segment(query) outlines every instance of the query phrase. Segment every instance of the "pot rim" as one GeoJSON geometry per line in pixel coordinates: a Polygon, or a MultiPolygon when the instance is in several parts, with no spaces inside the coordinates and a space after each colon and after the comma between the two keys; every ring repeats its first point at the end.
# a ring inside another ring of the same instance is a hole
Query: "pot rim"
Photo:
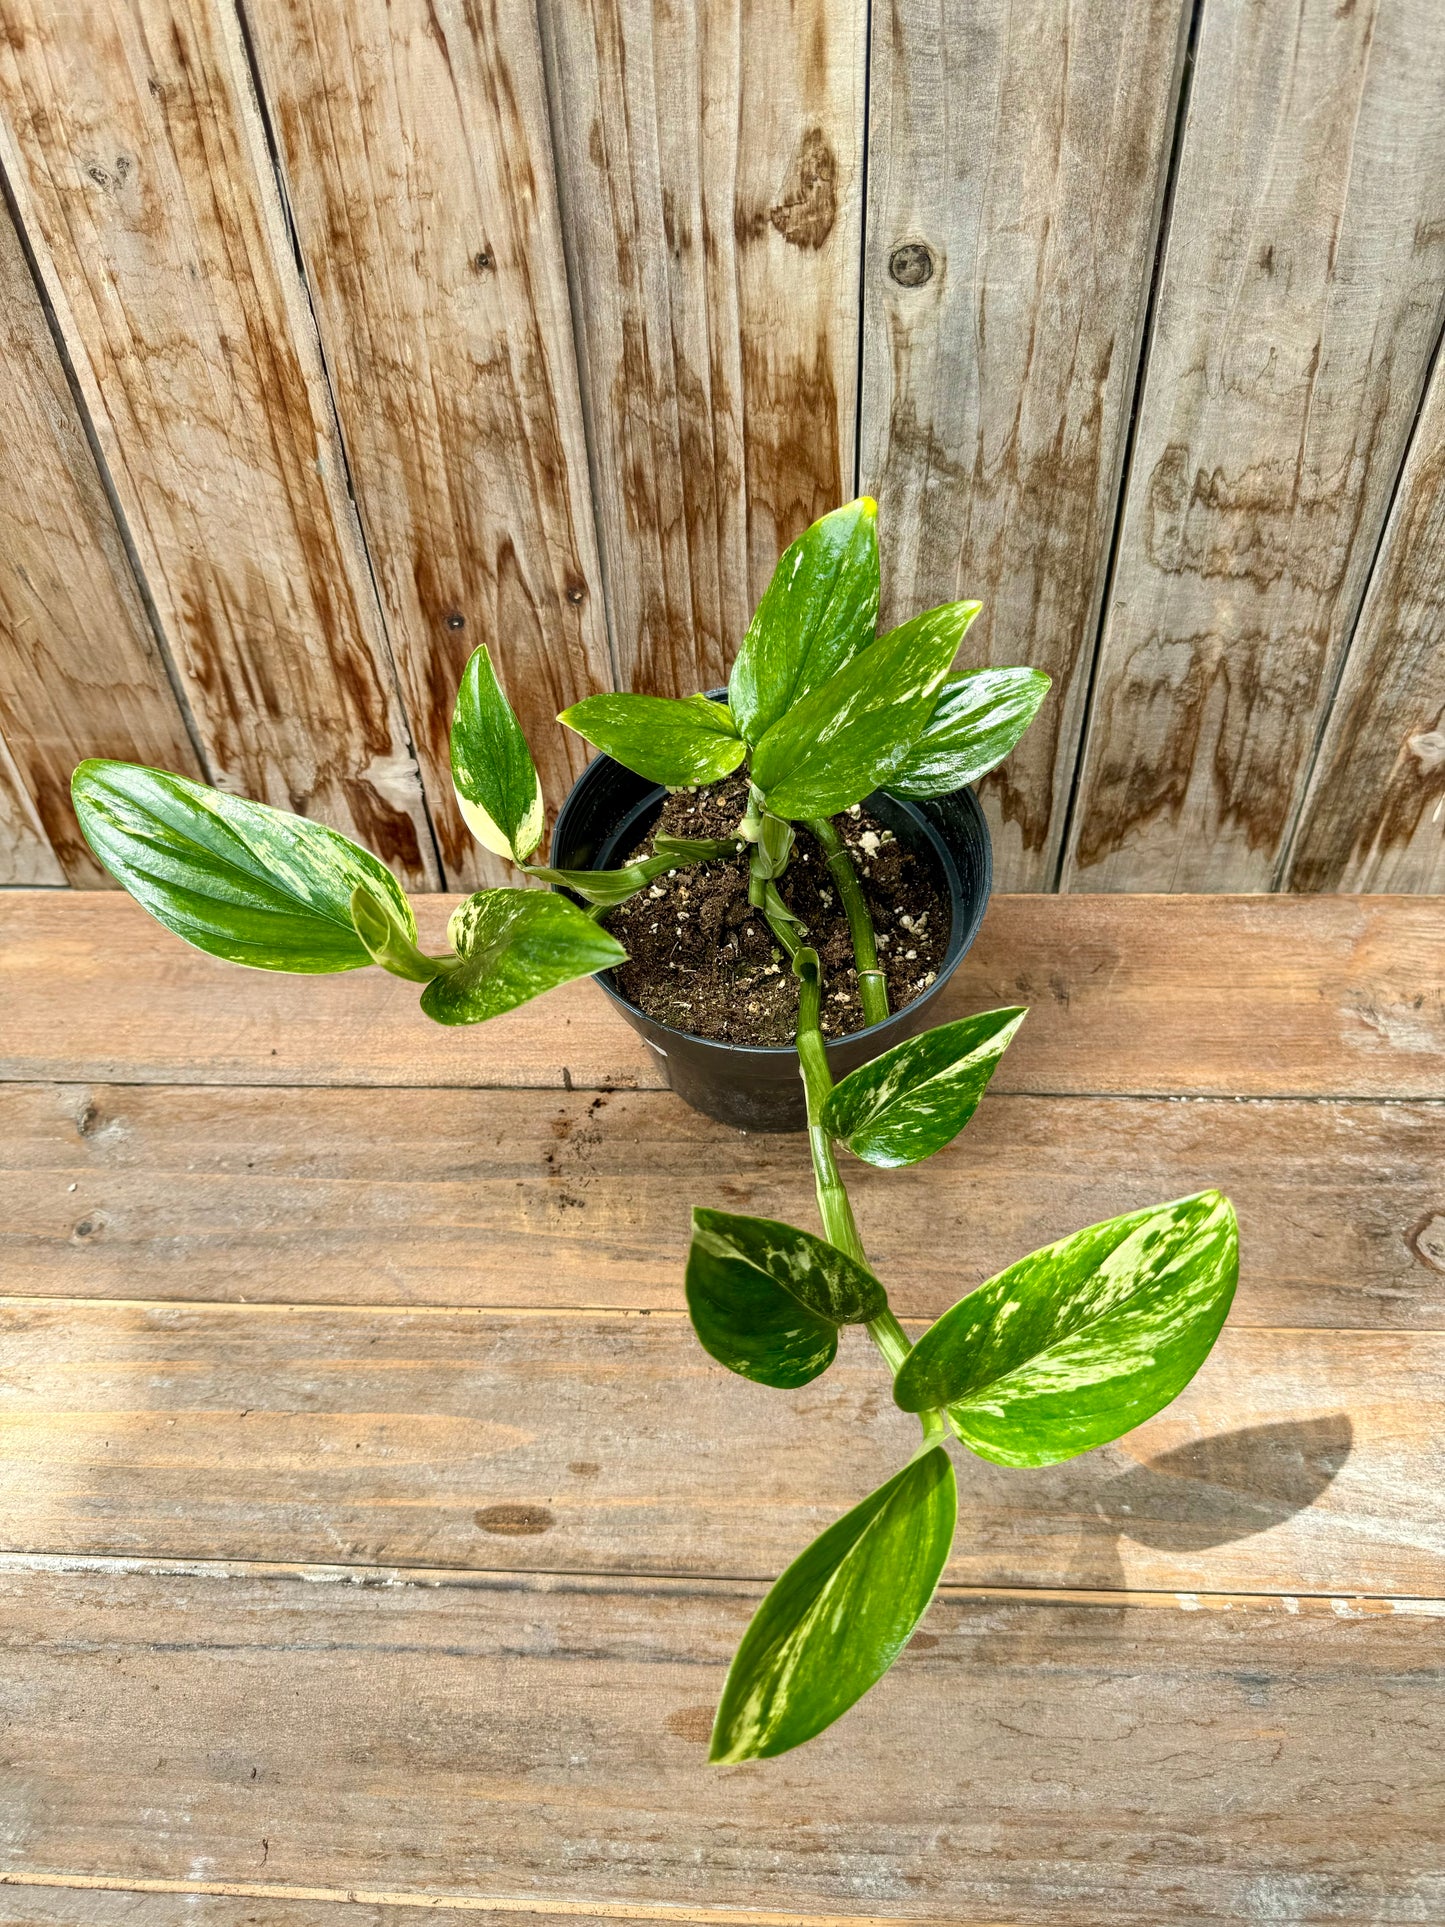
{"type": "MultiPolygon", "coordinates": [[[[610,969],[593,973],[594,980],[618,1009],[662,1034],[713,1050],[773,1062],[797,1059],[796,1043],[781,1045],[746,1045],[703,1036],[662,1022],[626,997],[610,980],[614,972],[610,969]]],[[[904,1016],[931,1002],[939,995],[970,948],[991,893],[985,890],[977,922],[968,930],[951,963],[946,956],[934,983],[904,1006],[877,1023],[826,1040],[828,1050],[879,1039],[904,1016]]],[[[882,785],[877,792],[915,819],[926,832],[943,875],[953,918],[967,905],[969,895],[944,834],[916,800],[895,796],[882,785]]],[[[591,759],[569,794],[568,800],[599,765],[616,762],[603,752],[591,759]]],[[[966,786],[948,794],[966,798],[968,806],[982,818],[982,810],[971,788],[966,786]]],[[[951,925],[948,948],[952,951],[957,930],[951,925]]],[[[668,793],[665,785],[655,785],[661,796],[668,793]]]]}

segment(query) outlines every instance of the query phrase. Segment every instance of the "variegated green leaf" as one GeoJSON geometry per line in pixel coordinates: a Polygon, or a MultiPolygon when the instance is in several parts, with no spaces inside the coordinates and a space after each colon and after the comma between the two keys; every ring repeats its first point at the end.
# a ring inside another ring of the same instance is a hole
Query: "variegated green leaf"
{"type": "Polygon", "coordinates": [[[752,760],[752,777],[774,814],[793,819],[832,815],[858,801],[883,784],[900,768],[932,713],[935,697],[979,604],[958,603],[925,612],[886,635],[846,663],[829,681],[802,698],[761,738],[752,760]]]}
{"type": "Polygon", "coordinates": [[[351,897],[352,920],[357,934],[375,963],[405,980],[428,983],[441,972],[451,967],[455,959],[429,957],[420,952],[414,937],[386,900],[369,885],[358,885],[351,897]]]}
{"type": "Polygon", "coordinates": [[[937,1446],[923,1453],[818,1537],[778,1579],[751,1620],[730,1668],[715,1721],[709,1757],[713,1764],[776,1756],[816,1736],[852,1706],[891,1667],[927,1609],[950,1549],[956,1521],[956,1483],[946,1450],[937,1446]]]}
{"type": "Polygon", "coordinates": [[[1016,1466],[1056,1463],[1120,1436],[1167,1405],[1193,1377],[1213,1345],[1232,1301],[1238,1274],[1237,1226],[1232,1206],[1218,1191],[1212,1191],[1095,1225],[1030,1255],[963,1298],[924,1334],[898,1371],[894,1399],[908,1412],[946,1405],[964,1442],[985,1459],[1016,1466]]]}
{"type": "Polygon", "coordinates": [[[494,889],[477,892],[459,905],[449,921],[448,934],[459,960],[431,982],[421,996],[422,1010],[440,1024],[458,1025],[478,1023],[513,1008],[558,985],[626,961],[626,950],[590,917],[565,897],[533,890],[494,889]]]}
{"type": "Polygon", "coordinates": [[[749,626],[731,673],[729,693],[733,715],[745,740],[753,745],[802,697],[828,680],[850,657],[873,641],[879,600],[879,571],[875,501],[862,497],[817,521],[785,550],[749,626]]]}
{"type": "Polygon", "coordinates": [[[450,751],[454,787],[461,812],[470,829],[489,850],[518,863],[524,862],[541,842],[544,826],[543,792],[525,737],[498,683],[487,648],[481,645],[469,659],[460,685],[451,728],[450,751]]]}
{"type": "Polygon", "coordinates": [[[597,748],[650,781],[677,789],[716,782],[738,767],[747,750],[735,727],[728,707],[701,694],[682,699],[626,694],[600,694],[580,701],[561,713],[559,720],[597,748]]]}
{"type": "Polygon", "coordinates": [[[893,793],[907,797],[928,798],[947,794],[978,780],[1011,752],[1033,719],[1050,687],[1050,678],[1042,672],[1026,668],[1003,667],[981,669],[947,680],[938,694],[932,716],[888,786],[893,793]]]}
{"type": "Polygon", "coordinates": [[[1025,1009],[1014,1007],[988,1012],[941,1026],[905,1041],[848,1074],[829,1095],[822,1115],[825,1128],[866,1162],[886,1168],[912,1164],[940,1150],[962,1130],[974,1112],[1003,1053],[1026,1015],[1025,1009]]]}
{"type": "Polygon", "coordinates": [[[73,776],[72,793],[78,821],[98,859],[144,908],[167,928],[204,952],[251,967],[311,974],[368,966],[373,960],[352,924],[351,899],[358,884],[372,889],[412,939],[417,931],[409,902],[396,880],[377,858],[339,833],[312,821],[154,769],[121,762],[93,760],[81,763],[73,776]]]}
{"type": "Polygon", "coordinates": [[[693,1211],[693,1231],[686,1276],[686,1293],[694,1328],[705,1349],[730,1369],[759,1382],[788,1388],[807,1382],[827,1367],[836,1352],[836,1327],[877,1317],[886,1305],[886,1294],[873,1274],[842,1251],[814,1235],[779,1222],[699,1208],[693,1211]]]}

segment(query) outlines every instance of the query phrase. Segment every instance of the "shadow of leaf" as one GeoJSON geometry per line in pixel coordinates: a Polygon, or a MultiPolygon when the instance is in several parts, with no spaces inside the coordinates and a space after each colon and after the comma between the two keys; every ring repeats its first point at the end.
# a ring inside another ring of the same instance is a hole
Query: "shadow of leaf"
{"type": "Polygon", "coordinates": [[[1180,1446],[1109,1481],[1099,1494],[1099,1520],[1141,1544],[1160,1551],[1195,1553],[1279,1526],[1317,1501],[1346,1463],[1354,1438],[1348,1415],[1335,1413],[1305,1421],[1289,1421],[1241,1428],[1180,1446]]]}

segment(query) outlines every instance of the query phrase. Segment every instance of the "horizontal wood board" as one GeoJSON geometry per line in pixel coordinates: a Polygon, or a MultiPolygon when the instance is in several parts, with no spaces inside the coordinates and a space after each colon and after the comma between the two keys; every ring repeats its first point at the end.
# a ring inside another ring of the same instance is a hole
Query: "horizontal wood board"
{"type": "MultiPolygon", "coordinates": [[[[1031,1015],[1004,1059],[993,1088],[1012,1092],[1437,1098],[1445,1095],[1445,996],[1438,963],[1445,937],[1445,899],[1085,897],[1062,902],[994,897],[980,935],[941,1002],[940,1017],[1023,1002],[1031,1015]]],[[[374,969],[318,978],[242,970],[191,950],[118,894],[72,902],[47,891],[7,896],[0,959],[0,1080],[95,1078],[122,1082],[622,1088],[662,1086],[658,1062],[588,981],[476,1029],[457,1031],[431,1024],[418,1012],[415,989],[374,969]]],[[[424,943],[440,940],[453,898],[420,899],[424,943]]]]}
{"type": "MultiPolygon", "coordinates": [[[[738,1379],[702,1353],[684,1315],[420,1310],[6,1300],[0,1307],[7,1371],[0,1397],[0,1511],[8,1550],[164,1555],[769,1577],[910,1455],[918,1426],[893,1406],[886,1374],[862,1331],[846,1333],[837,1362],[810,1386],[785,1394],[738,1379]]],[[[1428,1415],[1445,1395],[1445,1333],[1286,1331],[1228,1326],[1198,1378],[1167,1410],[1123,1441],[1052,1469],[1006,1469],[960,1454],[960,1523],[948,1575],[968,1583],[1445,1595],[1445,1457],[1428,1415]]]]}
{"type": "Polygon", "coordinates": [[[709,1772],[701,1763],[711,1704],[758,1590],[724,1583],[378,1575],[372,1583],[325,1583],[321,1574],[26,1570],[9,1561],[0,1581],[0,1671],[8,1706],[6,1758],[24,1833],[2,1849],[9,1865],[208,1882],[257,1881],[359,1896],[358,1919],[368,1891],[490,1897],[626,1920],[628,1901],[706,1920],[734,1907],[810,1923],[891,1919],[1005,1924],[1258,1920],[1420,1922],[1443,1910],[1438,1834],[1439,1622],[1404,1611],[1303,1610],[1237,1600],[1184,1612],[1173,1602],[944,1594],[891,1678],[826,1737],[789,1759],[709,1772]]]}
{"type": "MultiPolygon", "coordinates": [[[[433,1091],[338,1089],[16,1084],[0,1087],[0,1178],[8,1203],[0,1231],[0,1294],[122,1298],[371,1304],[677,1310],[692,1203],[816,1225],[811,1168],[802,1136],[743,1135],[705,1118],[666,1092],[433,1091]]],[[[923,1165],[887,1172],[847,1159],[844,1171],[868,1252],[901,1315],[930,1318],[1012,1260],[1080,1225],[1214,1185],[1230,1194],[1240,1215],[1245,1263],[1231,1319],[1237,1325],[1445,1331],[1445,1104],[1311,1100],[1048,1098],[990,1093],[957,1144],[923,1165]]]]}

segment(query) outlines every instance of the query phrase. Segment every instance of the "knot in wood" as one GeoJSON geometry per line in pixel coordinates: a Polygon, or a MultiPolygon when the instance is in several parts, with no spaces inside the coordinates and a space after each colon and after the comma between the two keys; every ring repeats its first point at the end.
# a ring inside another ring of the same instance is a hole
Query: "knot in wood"
{"type": "Polygon", "coordinates": [[[898,285],[911,288],[921,286],[931,279],[934,271],[933,255],[926,245],[916,242],[906,242],[895,248],[889,257],[889,274],[898,285]]]}

